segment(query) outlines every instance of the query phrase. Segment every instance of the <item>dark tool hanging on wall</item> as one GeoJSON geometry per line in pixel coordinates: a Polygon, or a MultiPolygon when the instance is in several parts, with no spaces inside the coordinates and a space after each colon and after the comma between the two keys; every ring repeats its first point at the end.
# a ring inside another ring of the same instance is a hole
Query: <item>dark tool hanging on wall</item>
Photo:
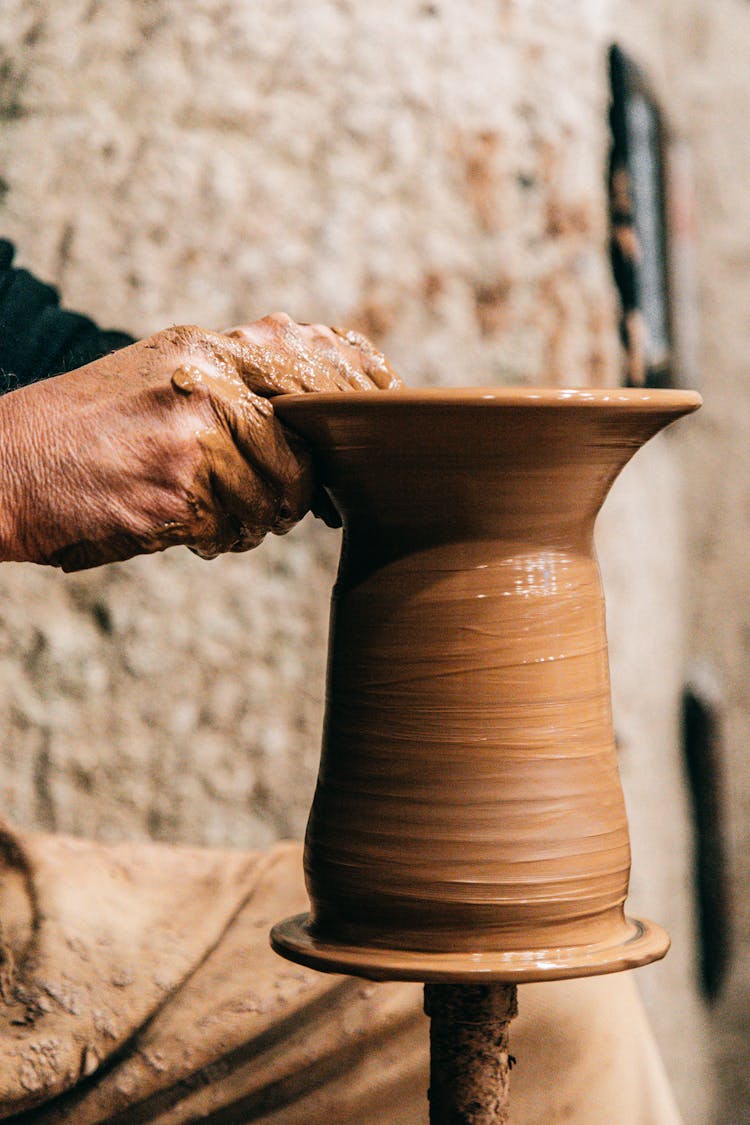
{"type": "Polygon", "coordinates": [[[683,690],[683,749],[692,808],[693,828],[693,867],[698,935],[699,974],[703,993],[711,1002],[719,997],[731,956],[731,927],[732,917],[728,863],[728,848],[725,836],[726,815],[724,811],[720,700],[711,680],[705,675],[695,675],[683,690]]]}
{"type": "Polygon", "coordinates": [[[640,70],[616,45],[610,51],[611,110],[610,121],[612,140],[609,173],[609,188],[611,235],[610,247],[613,272],[621,303],[620,331],[626,359],[623,382],[630,386],[668,387],[673,385],[666,208],[665,203],[665,129],[662,116],[640,70]]]}

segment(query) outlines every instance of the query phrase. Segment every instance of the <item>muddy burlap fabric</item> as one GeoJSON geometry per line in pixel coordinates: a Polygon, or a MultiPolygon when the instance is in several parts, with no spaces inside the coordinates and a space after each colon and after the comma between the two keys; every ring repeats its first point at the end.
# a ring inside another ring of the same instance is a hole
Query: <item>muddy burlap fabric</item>
{"type": "MultiPolygon", "coordinates": [[[[299,844],[282,844],[266,853],[221,852],[143,844],[107,846],[71,838],[17,833],[6,827],[0,833],[0,1116],[30,1123],[106,1123],[261,1122],[271,1125],[415,1125],[426,1121],[427,1031],[419,986],[371,983],[307,971],[279,959],[267,944],[270,923],[306,907],[299,844]]],[[[519,1125],[564,1122],[588,1125],[678,1125],[679,1119],[629,973],[611,977],[520,988],[520,1016],[512,1027],[511,1047],[518,1060],[512,1079],[512,1120],[519,1125]]]]}

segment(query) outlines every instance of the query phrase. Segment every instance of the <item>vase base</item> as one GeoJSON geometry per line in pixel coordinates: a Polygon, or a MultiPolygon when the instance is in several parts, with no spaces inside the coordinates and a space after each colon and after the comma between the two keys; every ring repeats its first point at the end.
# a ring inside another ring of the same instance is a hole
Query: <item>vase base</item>
{"type": "Polygon", "coordinates": [[[300,914],[276,924],[271,931],[271,945],[275,951],[289,960],[321,971],[351,975],[378,981],[489,982],[519,983],[591,976],[632,969],[661,959],[669,949],[670,939],[665,930],[654,922],[644,919],[626,919],[631,933],[624,940],[545,950],[473,953],[467,952],[424,952],[416,950],[392,950],[371,946],[357,946],[317,939],[309,931],[309,914],[300,914]]]}

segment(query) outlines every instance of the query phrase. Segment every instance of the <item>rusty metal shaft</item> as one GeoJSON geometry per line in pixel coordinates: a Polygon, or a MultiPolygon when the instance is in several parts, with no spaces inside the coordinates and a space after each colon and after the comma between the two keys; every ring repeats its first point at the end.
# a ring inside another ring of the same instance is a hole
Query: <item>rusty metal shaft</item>
{"type": "Polygon", "coordinates": [[[429,1096],[431,1125],[506,1125],[509,1121],[509,1072],[513,1061],[508,1050],[509,1023],[517,1013],[516,986],[503,984],[438,984],[425,984],[425,1012],[431,1018],[430,1037],[431,1059],[429,1096]]]}

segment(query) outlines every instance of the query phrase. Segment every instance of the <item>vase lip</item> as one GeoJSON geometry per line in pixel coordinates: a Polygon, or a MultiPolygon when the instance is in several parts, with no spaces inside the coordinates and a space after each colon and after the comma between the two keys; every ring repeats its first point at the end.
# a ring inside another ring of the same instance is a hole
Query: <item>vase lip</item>
{"type": "Polygon", "coordinates": [[[397,405],[436,407],[448,405],[579,408],[605,408],[643,413],[654,412],[681,415],[697,410],[702,404],[702,395],[692,390],[643,388],[499,386],[495,387],[407,387],[385,390],[349,390],[345,391],[285,394],[274,397],[273,404],[284,412],[288,406],[294,414],[296,405],[304,403],[306,408],[329,407],[359,409],[365,401],[374,408],[397,405]]]}

